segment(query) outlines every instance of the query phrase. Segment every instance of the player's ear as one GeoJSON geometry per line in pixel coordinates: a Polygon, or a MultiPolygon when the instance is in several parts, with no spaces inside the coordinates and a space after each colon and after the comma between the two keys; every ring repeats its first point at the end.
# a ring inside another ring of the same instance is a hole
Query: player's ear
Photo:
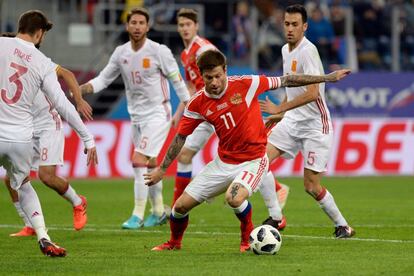
{"type": "Polygon", "coordinates": [[[303,24],[303,30],[305,33],[308,27],[308,23],[307,22],[303,24]]]}
{"type": "Polygon", "coordinates": [[[130,23],[126,22],[125,25],[125,29],[128,33],[128,24],[130,23]]]}

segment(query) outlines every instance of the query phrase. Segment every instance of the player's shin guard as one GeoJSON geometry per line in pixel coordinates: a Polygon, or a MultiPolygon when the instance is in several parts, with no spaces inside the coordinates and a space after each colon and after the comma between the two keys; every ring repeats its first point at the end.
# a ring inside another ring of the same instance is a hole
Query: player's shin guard
{"type": "Polygon", "coordinates": [[[175,202],[181,195],[184,191],[187,186],[191,181],[192,175],[192,164],[184,164],[180,162],[178,162],[177,167],[177,172],[175,180],[174,193],[173,201],[171,206],[172,206],[176,203],[175,202]]]}
{"type": "Polygon", "coordinates": [[[27,182],[21,186],[18,191],[19,201],[23,210],[36,232],[38,240],[45,238],[50,241],[50,238],[47,233],[40,203],[37,195],[30,182],[27,182]]]}
{"type": "Polygon", "coordinates": [[[25,226],[32,228],[33,228],[28,218],[25,214],[23,210],[19,201],[13,203],[19,216],[24,222],[25,226]]]}
{"type": "Polygon", "coordinates": [[[323,211],[327,214],[330,219],[334,222],[335,226],[346,226],[348,225],[344,217],[343,217],[336,204],[333,197],[326,188],[323,187],[323,188],[322,192],[318,195],[316,199],[318,202],[323,211]]]}
{"type": "Polygon", "coordinates": [[[170,216],[170,227],[171,233],[170,242],[175,244],[179,244],[180,246],[185,231],[188,225],[189,219],[189,215],[187,214],[181,214],[177,213],[173,208],[173,210],[170,216]]]}

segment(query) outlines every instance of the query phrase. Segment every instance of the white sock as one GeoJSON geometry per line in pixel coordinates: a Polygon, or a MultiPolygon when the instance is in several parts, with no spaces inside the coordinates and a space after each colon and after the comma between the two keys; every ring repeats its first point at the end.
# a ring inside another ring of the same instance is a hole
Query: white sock
{"type": "Polygon", "coordinates": [[[72,203],[73,207],[80,205],[82,202],[81,198],[79,196],[76,192],[69,183],[67,191],[62,195],[63,197],[72,203]]]}
{"type": "Polygon", "coordinates": [[[18,214],[22,220],[23,220],[26,227],[30,227],[33,228],[32,225],[31,225],[29,220],[22,209],[19,201],[13,203],[15,207],[18,214]]]}
{"type": "Polygon", "coordinates": [[[45,238],[51,240],[47,233],[47,229],[46,229],[41,207],[38,197],[30,182],[28,182],[20,186],[18,190],[18,195],[20,204],[24,212],[28,218],[31,224],[36,232],[38,240],[45,238]]]}
{"type": "MultiPolygon", "coordinates": [[[[152,207],[152,213],[155,215],[160,217],[164,212],[164,208],[162,191],[163,185],[162,180],[156,184],[149,187],[149,197],[152,207]]],[[[153,169],[148,169],[148,173],[149,172],[153,169]]]]}
{"type": "Polygon", "coordinates": [[[177,164],[177,173],[191,173],[192,171],[192,163],[186,164],[182,163],[178,161],[177,164]]]}
{"type": "Polygon", "coordinates": [[[248,204],[248,200],[244,200],[246,201],[243,201],[241,205],[237,207],[233,208],[232,208],[235,214],[239,214],[241,213],[247,208],[248,204]]]}
{"type": "Polygon", "coordinates": [[[324,197],[320,200],[318,202],[320,206],[323,210],[328,216],[335,224],[335,226],[344,226],[348,225],[345,219],[342,215],[337,206],[332,195],[330,194],[328,190],[326,190],[326,193],[324,197]]]}
{"type": "Polygon", "coordinates": [[[273,175],[270,171],[264,178],[259,188],[259,190],[264,200],[265,204],[268,209],[269,214],[274,220],[278,220],[278,221],[282,220],[283,214],[282,215],[282,210],[279,204],[277,194],[275,190],[275,180],[273,175]]]}
{"type": "Polygon", "coordinates": [[[145,210],[148,194],[148,187],[149,186],[145,185],[144,178],[143,174],[147,172],[147,168],[143,167],[135,167],[137,168],[133,168],[135,178],[134,181],[134,192],[135,204],[133,212],[133,215],[137,216],[142,220],[144,217],[145,210]]]}

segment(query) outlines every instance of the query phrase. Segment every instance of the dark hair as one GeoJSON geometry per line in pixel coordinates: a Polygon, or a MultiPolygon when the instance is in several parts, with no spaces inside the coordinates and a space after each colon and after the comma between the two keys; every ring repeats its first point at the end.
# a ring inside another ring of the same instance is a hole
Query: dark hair
{"type": "Polygon", "coordinates": [[[41,30],[45,31],[49,31],[52,27],[53,25],[47,18],[44,14],[44,13],[38,10],[29,10],[21,15],[18,22],[18,33],[25,34],[34,35],[36,31],[41,30]]]}
{"type": "Polygon", "coordinates": [[[302,19],[303,23],[306,23],[307,21],[307,14],[306,10],[303,5],[297,4],[293,4],[295,5],[291,5],[286,8],[285,12],[290,14],[294,13],[298,13],[301,14],[302,19]]]}
{"type": "Polygon", "coordinates": [[[177,22],[179,17],[184,17],[189,19],[193,21],[194,23],[198,23],[198,15],[196,10],[186,8],[182,8],[178,11],[177,16],[177,22]]]}
{"type": "Polygon", "coordinates": [[[4,32],[0,34],[1,37],[7,37],[12,38],[16,37],[16,33],[12,32],[4,32]]]}
{"type": "Polygon", "coordinates": [[[127,17],[127,22],[129,22],[132,16],[136,14],[138,14],[142,15],[146,18],[147,24],[149,21],[149,14],[148,10],[142,7],[138,7],[140,8],[135,8],[128,12],[127,17]]]}
{"type": "Polygon", "coordinates": [[[217,50],[207,50],[198,57],[197,61],[197,65],[202,75],[205,70],[211,70],[218,66],[222,66],[224,70],[226,66],[226,59],[224,55],[224,54],[217,50]]]}

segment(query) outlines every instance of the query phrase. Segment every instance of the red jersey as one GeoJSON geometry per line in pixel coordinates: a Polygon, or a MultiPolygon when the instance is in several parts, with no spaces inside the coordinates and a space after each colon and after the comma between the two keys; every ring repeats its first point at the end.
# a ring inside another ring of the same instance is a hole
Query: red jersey
{"type": "Polygon", "coordinates": [[[181,61],[184,67],[185,71],[185,75],[186,81],[190,82],[193,84],[197,91],[204,87],[204,83],[196,62],[198,57],[204,52],[213,49],[217,49],[214,45],[206,39],[198,36],[195,36],[190,44],[188,48],[184,49],[181,54],[181,61]]]}
{"type": "Polygon", "coordinates": [[[218,154],[221,160],[226,163],[237,164],[263,157],[266,152],[267,134],[263,121],[257,96],[269,89],[277,89],[280,85],[280,79],[275,77],[257,76],[232,76],[227,78],[227,85],[223,92],[219,95],[210,95],[203,89],[196,93],[188,103],[178,129],[178,133],[185,136],[190,135],[193,131],[201,122],[206,121],[213,125],[216,133],[219,139],[218,154]]]}

